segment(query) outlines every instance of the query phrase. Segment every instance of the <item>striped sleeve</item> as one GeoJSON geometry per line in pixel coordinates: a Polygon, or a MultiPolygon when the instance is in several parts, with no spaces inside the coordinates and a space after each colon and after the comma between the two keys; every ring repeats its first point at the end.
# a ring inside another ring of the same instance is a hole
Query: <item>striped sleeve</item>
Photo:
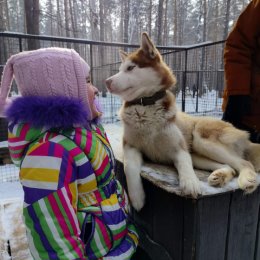
{"type": "Polygon", "coordinates": [[[16,124],[10,123],[8,127],[8,144],[11,158],[14,164],[19,167],[22,159],[23,158],[23,154],[25,150],[32,140],[33,140],[42,134],[46,130],[42,129],[39,129],[31,128],[29,124],[16,124]]]}

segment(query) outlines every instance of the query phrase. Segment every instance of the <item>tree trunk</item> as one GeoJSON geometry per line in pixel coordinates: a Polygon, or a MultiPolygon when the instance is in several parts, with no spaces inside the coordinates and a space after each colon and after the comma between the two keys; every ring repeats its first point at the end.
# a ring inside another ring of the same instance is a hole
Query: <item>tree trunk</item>
{"type": "Polygon", "coordinates": [[[231,0],[226,0],[226,7],[225,18],[225,22],[223,34],[223,39],[226,39],[227,35],[228,35],[230,15],[230,6],[231,0]]]}
{"type": "Polygon", "coordinates": [[[164,15],[163,28],[163,40],[162,44],[165,46],[169,45],[168,44],[169,27],[168,18],[168,12],[167,14],[168,6],[168,0],[166,0],[165,3],[164,15]]]}
{"type": "Polygon", "coordinates": [[[163,15],[164,11],[163,13],[164,5],[164,0],[159,0],[158,10],[157,23],[157,45],[161,45],[162,43],[162,29],[163,15]]]}
{"type": "Polygon", "coordinates": [[[62,29],[61,31],[62,23],[61,17],[60,4],[60,0],[58,0],[56,1],[57,7],[57,31],[59,36],[62,36],[62,29]]]}
{"type": "MultiPolygon", "coordinates": [[[[68,3],[69,0],[64,0],[64,5],[65,21],[65,29],[66,37],[69,38],[70,38],[70,22],[69,24],[70,17],[68,3]]],[[[67,47],[70,48],[71,48],[71,43],[67,43],[67,47]]]]}
{"type": "Polygon", "coordinates": [[[179,40],[178,33],[179,29],[178,22],[178,0],[174,0],[174,26],[173,33],[174,31],[173,36],[173,44],[174,42],[177,46],[179,44],[179,40]]]}
{"type": "Polygon", "coordinates": [[[152,4],[152,0],[149,0],[148,16],[148,33],[151,38],[152,28],[152,9],[153,5],[152,4]]]}
{"type": "Polygon", "coordinates": [[[96,5],[96,1],[94,0],[89,0],[90,16],[91,32],[91,36],[92,40],[98,40],[99,38],[98,19],[97,9],[96,5]]]}
{"type": "Polygon", "coordinates": [[[124,0],[124,26],[123,41],[124,43],[128,43],[129,41],[128,33],[129,31],[129,25],[130,9],[130,0],[124,0]]]}
{"type": "Polygon", "coordinates": [[[10,26],[9,21],[10,21],[9,17],[9,13],[8,2],[9,1],[5,0],[5,7],[6,21],[6,30],[9,31],[10,30],[10,26]]]}
{"type": "Polygon", "coordinates": [[[49,9],[50,19],[49,17],[50,21],[50,27],[51,35],[54,35],[53,24],[53,7],[52,0],[47,1],[49,2],[49,9]]]}
{"type": "MultiPolygon", "coordinates": [[[[0,64],[5,64],[5,63],[7,59],[7,44],[5,39],[1,39],[0,44],[0,64]]],[[[5,15],[5,6],[3,1],[0,1],[0,31],[5,31],[6,29],[6,25],[4,21],[5,15]]],[[[3,67],[0,67],[0,75],[2,75],[3,67]]]]}
{"type": "MultiPolygon", "coordinates": [[[[77,2],[76,4],[75,0],[72,6],[72,0],[69,0],[70,14],[71,18],[72,32],[74,38],[78,38],[78,31],[77,22],[77,18],[75,14],[75,10],[77,2]]],[[[76,44],[72,44],[74,45],[74,49],[78,52],[79,52],[79,45],[75,43],[76,44]]]]}
{"type": "MultiPolygon", "coordinates": [[[[26,33],[35,35],[39,35],[39,17],[40,11],[39,4],[39,0],[24,0],[25,14],[25,18],[26,25],[25,30],[26,28],[26,33]]],[[[30,39],[28,41],[28,50],[32,50],[40,48],[40,43],[38,40],[30,39]]]]}
{"type": "Polygon", "coordinates": [[[204,43],[207,39],[207,0],[203,0],[203,35],[202,40],[204,43]]]}
{"type": "MultiPolygon", "coordinates": [[[[105,40],[104,21],[104,0],[99,0],[99,9],[100,33],[100,41],[104,41],[105,40]]],[[[105,64],[104,48],[103,46],[99,46],[99,51],[100,63],[101,67],[104,63],[105,64]]],[[[102,90],[102,97],[106,97],[106,90],[105,85],[101,83],[99,84],[103,85],[100,87],[102,87],[101,92],[102,90]]]]}

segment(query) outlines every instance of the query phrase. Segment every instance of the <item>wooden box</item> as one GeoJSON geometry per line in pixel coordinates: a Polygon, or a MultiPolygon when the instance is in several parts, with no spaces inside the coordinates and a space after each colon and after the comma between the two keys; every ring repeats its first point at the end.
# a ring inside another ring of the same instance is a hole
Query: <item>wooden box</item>
{"type": "MultiPolygon", "coordinates": [[[[143,180],[146,196],[146,203],[144,208],[139,212],[133,212],[133,217],[138,226],[148,235],[152,242],[147,242],[140,241],[141,247],[147,252],[151,259],[166,260],[190,260],[194,259],[199,260],[260,260],[260,188],[252,194],[246,195],[240,190],[226,192],[215,195],[202,196],[197,199],[186,198],[166,191],[156,186],[148,180],[143,180]],[[155,246],[153,242],[160,245],[155,246]]],[[[124,183],[123,169],[119,162],[117,169],[122,183],[124,183]]],[[[142,234],[141,239],[144,239],[142,234]]]]}

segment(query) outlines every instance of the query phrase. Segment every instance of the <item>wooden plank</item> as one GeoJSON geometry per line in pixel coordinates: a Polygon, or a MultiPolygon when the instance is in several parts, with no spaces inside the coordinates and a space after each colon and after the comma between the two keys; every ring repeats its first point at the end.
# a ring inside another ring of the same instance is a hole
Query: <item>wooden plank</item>
{"type": "Polygon", "coordinates": [[[159,188],[155,187],[154,190],[154,199],[153,224],[153,232],[154,230],[153,238],[156,242],[163,246],[170,254],[174,260],[182,260],[182,248],[183,226],[183,202],[184,198],[166,192],[159,188]]]}
{"type": "Polygon", "coordinates": [[[259,205],[260,203],[259,188],[258,191],[248,195],[245,195],[242,191],[238,190],[232,195],[232,198],[230,210],[230,221],[229,230],[227,244],[227,249],[226,260],[253,260],[255,255],[256,237],[257,227],[259,220],[259,205]]]}
{"type": "MultiPolygon", "coordinates": [[[[254,260],[259,260],[260,258],[260,206],[259,204],[258,218],[258,222],[257,233],[256,237],[255,250],[255,256],[254,260]]],[[[260,200],[260,187],[259,186],[257,191],[258,193],[258,197],[260,200]]]]}
{"type": "Polygon", "coordinates": [[[228,225],[228,217],[230,201],[231,194],[225,194],[223,195],[213,196],[200,198],[198,201],[197,219],[196,224],[197,228],[196,237],[196,259],[203,260],[225,260],[225,252],[226,240],[228,225]]]}
{"type": "Polygon", "coordinates": [[[133,216],[136,223],[138,225],[143,229],[143,231],[147,233],[150,237],[151,238],[153,238],[154,233],[153,224],[153,213],[155,209],[154,206],[154,195],[155,197],[154,190],[154,186],[146,180],[143,180],[143,182],[144,190],[146,195],[146,199],[145,204],[141,211],[137,212],[133,209],[133,216]]]}
{"type": "Polygon", "coordinates": [[[185,199],[183,205],[184,209],[183,211],[184,213],[183,218],[184,216],[183,223],[184,221],[183,228],[183,246],[182,251],[183,249],[182,255],[182,259],[185,260],[190,260],[195,258],[195,247],[196,237],[195,239],[196,231],[196,226],[197,206],[197,200],[189,199],[185,199]]]}
{"type": "Polygon", "coordinates": [[[8,138],[8,120],[7,122],[6,118],[0,118],[0,141],[6,141],[8,138]]]}
{"type": "MultiPolygon", "coordinates": [[[[132,208],[132,216],[137,225],[141,226],[141,228],[145,230],[144,231],[148,233],[148,235],[152,237],[153,233],[152,226],[153,221],[152,217],[153,211],[153,206],[152,201],[153,195],[152,188],[153,190],[153,185],[146,180],[143,180],[143,184],[146,196],[146,202],[144,207],[140,212],[136,212],[134,208],[132,208]]],[[[120,161],[116,161],[116,176],[126,191],[127,193],[127,187],[126,178],[124,172],[123,165],[120,161]]]]}

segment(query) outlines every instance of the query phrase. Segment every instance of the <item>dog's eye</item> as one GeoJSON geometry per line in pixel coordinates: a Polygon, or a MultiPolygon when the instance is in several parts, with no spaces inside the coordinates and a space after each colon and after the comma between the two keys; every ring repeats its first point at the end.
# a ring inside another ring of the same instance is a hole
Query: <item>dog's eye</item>
{"type": "Polygon", "coordinates": [[[132,66],[128,66],[127,69],[127,71],[131,71],[137,66],[133,65],[132,66]]]}

